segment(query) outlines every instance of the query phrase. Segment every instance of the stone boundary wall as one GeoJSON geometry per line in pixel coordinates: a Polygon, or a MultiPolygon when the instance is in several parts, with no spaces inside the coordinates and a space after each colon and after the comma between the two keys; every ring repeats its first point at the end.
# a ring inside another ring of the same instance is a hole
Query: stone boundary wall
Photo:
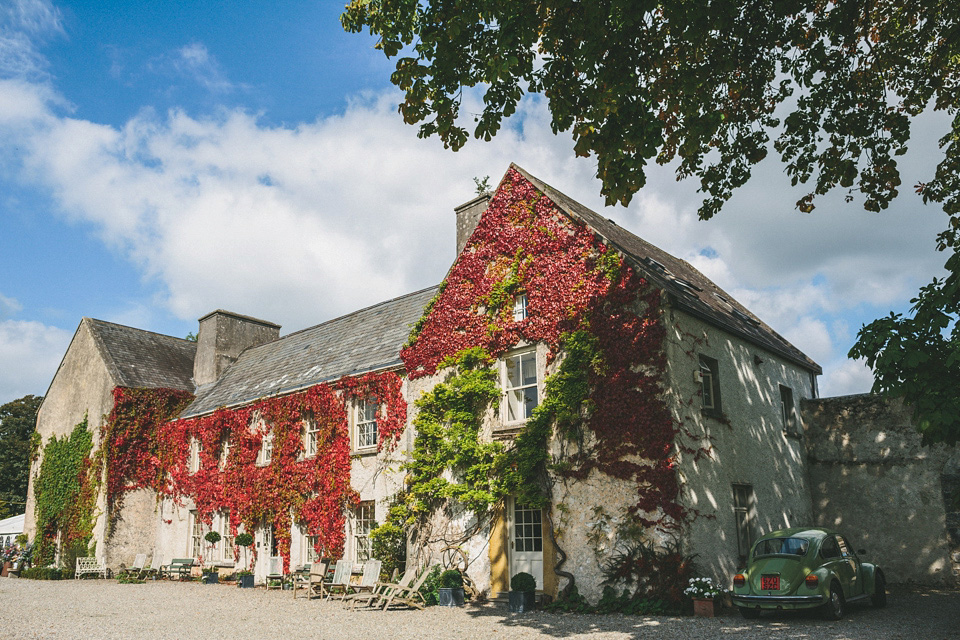
{"type": "Polygon", "coordinates": [[[802,405],[815,524],[840,530],[857,549],[867,549],[866,560],[878,563],[885,572],[888,582],[911,582],[943,586],[960,585],[960,448],[940,445],[924,447],[911,421],[911,411],[898,402],[866,394],[803,401],[802,405]]]}

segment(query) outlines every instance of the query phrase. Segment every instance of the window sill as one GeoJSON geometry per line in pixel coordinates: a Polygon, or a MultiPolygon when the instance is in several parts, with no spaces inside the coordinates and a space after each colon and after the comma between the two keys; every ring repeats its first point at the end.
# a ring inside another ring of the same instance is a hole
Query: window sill
{"type": "Polygon", "coordinates": [[[503,440],[512,439],[522,431],[525,426],[526,422],[519,422],[492,428],[492,438],[495,440],[503,440]]]}
{"type": "Polygon", "coordinates": [[[371,447],[367,447],[360,449],[355,449],[351,451],[351,456],[367,457],[368,456],[375,455],[378,453],[378,449],[376,445],[371,447]]]}

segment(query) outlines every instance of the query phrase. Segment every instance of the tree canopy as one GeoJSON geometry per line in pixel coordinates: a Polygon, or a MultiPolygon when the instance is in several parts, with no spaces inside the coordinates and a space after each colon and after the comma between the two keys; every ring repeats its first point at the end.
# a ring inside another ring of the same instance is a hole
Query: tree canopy
{"type": "Polygon", "coordinates": [[[23,512],[27,494],[31,452],[31,437],[35,430],[37,409],[44,398],[28,395],[0,406],[0,519],[23,512]]]}
{"type": "MultiPolygon", "coordinates": [[[[474,137],[489,140],[527,92],[542,93],[548,101],[554,132],[571,131],[578,156],[597,156],[597,173],[608,203],[627,203],[645,183],[647,162],[670,163],[676,160],[678,178],[698,178],[705,198],[699,212],[704,220],[716,214],[735,189],[748,181],[753,166],[767,155],[771,140],[794,183],[812,183],[811,191],[797,203],[802,211],[812,210],[814,197],[838,187],[859,191],[868,210],[884,209],[899,192],[900,178],[896,158],[907,150],[912,118],[929,108],[954,110],[960,90],[960,10],[956,3],[938,0],[763,0],[645,1],[637,0],[351,0],[340,20],[348,31],[368,30],[379,38],[378,48],[397,63],[390,80],[406,93],[399,110],[407,123],[420,123],[420,136],[438,135],[446,146],[459,150],[470,136],[459,118],[465,88],[482,86],[484,110],[475,117],[474,137]]],[[[933,178],[921,187],[924,199],[948,200],[953,214],[960,210],[957,192],[960,120],[954,120],[952,133],[941,142],[945,156],[933,178]]]]}
{"type": "MultiPolygon", "coordinates": [[[[943,0],[704,0],[700,2],[618,0],[351,0],[340,19],[347,32],[368,31],[378,38],[377,48],[397,62],[390,80],[406,94],[398,109],[407,123],[418,124],[420,137],[437,135],[447,147],[458,151],[471,136],[460,113],[465,88],[477,87],[483,98],[483,111],[473,117],[473,137],[490,141],[527,92],[545,95],[554,133],[570,131],[578,156],[595,156],[602,192],[608,204],[626,204],[645,183],[649,161],[675,166],[678,179],[696,179],[704,196],[698,215],[705,220],[717,214],[736,189],[750,180],[752,168],[774,149],[794,185],[810,185],[795,206],[805,213],[814,210],[816,197],[840,188],[850,200],[861,197],[865,209],[879,212],[901,193],[901,177],[897,159],[907,152],[913,121],[925,111],[944,111],[953,118],[938,143],[936,172],[914,188],[925,202],[941,203],[949,219],[938,239],[939,250],[960,250],[960,4],[943,0]]],[[[864,327],[850,356],[865,358],[877,375],[874,389],[912,402],[926,442],[960,440],[960,413],[941,403],[960,383],[960,342],[944,337],[958,316],[944,306],[960,270],[960,258],[950,258],[951,279],[926,286],[914,301],[914,318],[892,315],[864,327]],[[928,385],[934,370],[946,376],[935,388],[928,385]]]]}

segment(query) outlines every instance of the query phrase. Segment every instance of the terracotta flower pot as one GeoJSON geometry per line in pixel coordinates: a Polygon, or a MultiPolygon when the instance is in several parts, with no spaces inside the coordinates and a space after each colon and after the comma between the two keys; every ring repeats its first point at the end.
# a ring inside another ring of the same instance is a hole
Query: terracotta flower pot
{"type": "Polygon", "coordinates": [[[707,599],[693,598],[694,608],[694,615],[701,617],[715,617],[715,607],[713,599],[707,599]]]}

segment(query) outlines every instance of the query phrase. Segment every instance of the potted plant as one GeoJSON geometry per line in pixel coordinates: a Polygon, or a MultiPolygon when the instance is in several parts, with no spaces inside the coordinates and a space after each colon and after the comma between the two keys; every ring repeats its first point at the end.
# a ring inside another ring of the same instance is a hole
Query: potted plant
{"type": "Polygon", "coordinates": [[[720,596],[722,592],[713,582],[710,578],[696,577],[689,580],[688,587],[684,590],[684,594],[691,598],[694,604],[694,614],[697,616],[708,617],[715,617],[715,599],[720,596]]]}
{"type": "Polygon", "coordinates": [[[237,584],[238,588],[254,588],[254,577],[253,572],[247,569],[247,548],[253,545],[254,539],[251,533],[242,532],[238,534],[234,539],[235,544],[243,549],[244,560],[242,565],[244,569],[236,573],[237,584]]]}
{"type": "Polygon", "coordinates": [[[236,579],[238,588],[254,588],[254,576],[252,572],[248,570],[242,570],[236,573],[236,579]]]}
{"type": "Polygon", "coordinates": [[[455,569],[450,569],[443,572],[440,577],[440,586],[437,591],[438,595],[438,604],[441,606],[459,607],[464,605],[464,599],[463,578],[460,572],[455,569]]]}
{"type": "Polygon", "coordinates": [[[531,574],[524,572],[520,572],[513,576],[510,583],[509,600],[509,608],[512,613],[521,613],[533,610],[536,604],[536,580],[531,574]]]}

